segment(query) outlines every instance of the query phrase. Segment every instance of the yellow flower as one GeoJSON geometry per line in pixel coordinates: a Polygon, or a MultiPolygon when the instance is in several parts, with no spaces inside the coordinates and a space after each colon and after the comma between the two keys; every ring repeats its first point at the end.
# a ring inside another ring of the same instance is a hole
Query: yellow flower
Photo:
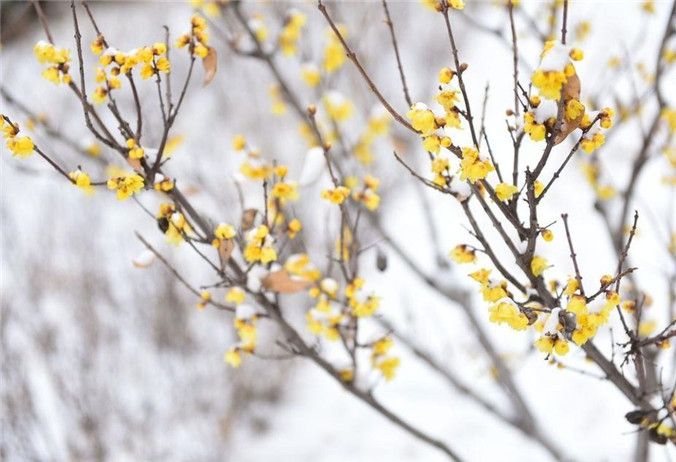
{"type": "Polygon", "coordinates": [[[489,309],[489,321],[499,324],[505,323],[516,330],[525,330],[528,326],[528,318],[515,307],[512,303],[506,302],[502,302],[496,304],[489,309]]]}
{"type": "Polygon", "coordinates": [[[438,79],[441,84],[449,84],[452,79],[454,75],[454,73],[449,67],[445,67],[440,70],[438,75],[438,79]]]}
{"type": "Polygon", "coordinates": [[[235,237],[236,233],[234,226],[229,224],[221,223],[216,228],[214,232],[215,237],[219,239],[231,239],[235,237]]]}
{"type": "Polygon", "coordinates": [[[157,69],[161,72],[167,73],[170,72],[170,64],[169,60],[165,57],[160,57],[156,62],[155,64],[157,69]]]}
{"type": "Polygon", "coordinates": [[[116,191],[116,196],[118,200],[124,200],[130,197],[144,187],[144,178],[135,173],[129,173],[122,176],[112,178],[108,180],[107,185],[108,188],[116,191]]]}
{"type": "Polygon", "coordinates": [[[569,54],[570,58],[574,61],[581,61],[584,57],[584,53],[581,49],[577,48],[573,48],[570,52],[569,54]]]}
{"type": "Polygon", "coordinates": [[[568,120],[576,120],[584,114],[585,108],[583,104],[579,100],[575,99],[571,99],[566,103],[565,112],[565,118],[568,120]]]}
{"type": "Polygon", "coordinates": [[[335,204],[340,205],[349,197],[350,193],[350,189],[343,186],[339,186],[333,189],[323,190],[321,194],[321,198],[329,201],[335,204]]]}
{"type": "Polygon", "coordinates": [[[140,159],[144,157],[144,149],[137,145],[136,140],[132,138],[128,138],[126,142],[128,149],[129,147],[128,155],[130,159],[140,159]]]}
{"type": "Polygon", "coordinates": [[[99,86],[94,89],[92,96],[93,101],[98,104],[104,103],[109,92],[104,88],[99,86]]]}
{"type": "Polygon", "coordinates": [[[240,151],[245,149],[247,143],[246,139],[243,135],[239,134],[233,138],[232,142],[232,146],[236,151],[240,151]]]}
{"type": "Polygon", "coordinates": [[[261,262],[263,265],[274,261],[277,259],[277,253],[274,247],[273,248],[274,241],[270,235],[268,227],[264,225],[260,225],[246,233],[246,245],[243,253],[246,261],[251,262],[261,262]]]}
{"type": "Polygon", "coordinates": [[[582,140],[580,144],[581,148],[585,153],[589,154],[603,145],[605,141],[605,135],[601,133],[596,133],[590,136],[589,138],[589,134],[585,135],[582,140]]]}
{"type": "Polygon", "coordinates": [[[511,199],[516,192],[518,192],[518,188],[512,184],[504,183],[499,183],[495,188],[495,192],[498,198],[502,201],[506,201],[511,199]]]}
{"type": "Polygon", "coordinates": [[[385,337],[373,343],[373,354],[378,355],[384,355],[390,350],[394,343],[391,337],[385,337]]]}
{"type": "Polygon", "coordinates": [[[104,40],[103,36],[99,35],[91,44],[90,46],[92,53],[93,53],[98,56],[99,55],[103,52],[104,48],[104,40]]]}
{"type": "Polygon", "coordinates": [[[553,232],[551,230],[547,229],[543,229],[541,232],[541,235],[544,241],[549,242],[550,242],[553,240],[554,236],[553,232]]]}
{"type": "Polygon", "coordinates": [[[302,225],[301,221],[295,218],[288,223],[287,228],[287,233],[290,239],[294,239],[297,235],[302,229],[302,225]]]}
{"type": "Polygon", "coordinates": [[[413,128],[424,135],[431,134],[437,127],[436,120],[433,112],[427,108],[428,107],[421,103],[415,103],[407,113],[407,116],[410,121],[413,128]]]}
{"type": "Polygon", "coordinates": [[[449,0],[448,3],[452,8],[460,10],[464,9],[464,7],[465,5],[463,0],[449,0]]]}
{"type": "Polygon", "coordinates": [[[244,303],[246,296],[245,291],[238,287],[231,287],[226,294],[225,298],[226,302],[233,303],[237,305],[244,303]]]}
{"type": "Polygon", "coordinates": [[[90,195],[94,193],[94,187],[91,183],[91,180],[88,174],[79,170],[69,172],[68,177],[72,180],[74,185],[83,190],[84,194],[90,195]]]}
{"type": "Polygon", "coordinates": [[[423,146],[425,150],[431,153],[436,154],[440,151],[441,145],[440,138],[436,135],[430,135],[423,138],[423,146]]]}
{"type": "Polygon", "coordinates": [[[461,180],[468,180],[472,183],[485,178],[494,168],[490,161],[481,159],[478,152],[475,149],[467,147],[462,149],[462,158],[460,166],[461,180]]]}
{"type": "Polygon", "coordinates": [[[339,93],[334,91],[332,91],[327,93],[325,97],[323,98],[324,106],[329,116],[336,121],[345,121],[351,117],[354,109],[353,104],[339,93]]]}
{"type": "Polygon", "coordinates": [[[31,138],[27,136],[21,136],[19,137],[11,137],[6,140],[6,145],[15,157],[26,158],[32,155],[34,150],[34,144],[31,138]]]}
{"type": "Polygon", "coordinates": [[[543,273],[549,266],[547,261],[545,258],[538,256],[534,256],[530,263],[530,267],[532,272],[534,276],[538,277],[543,274],[543,273]]]}
{"type": "MultiPolygon", "coordinates": [[[[323,64],[324,70],[328,73],[334,72],[344,65],[346,59],[346,55],[342,45],[331,29],[330,28],[327,32],[329,39],[324,49],[323,64]]],[[[338,29],[342,36],[346,38],[346,29],[344,25],[337,25],[338,29]]]]}
{"type": "Polygon", "coordinates": [[[544,353],[550,354],[555,353],[560,356],[567,354],[569,350],[568,342],[564,339],[558,336],[553,337],[546,335],[537,339],[534,344],[536,348],[540,351],[544,353]]]}
{"type": "Polygon", "coordinates": [[[306,63],[301,66],[301,76],[306,85],[312,88],[316,87],[320,83],[321,79],[321,75],[319,70],[317,66],[311,63],[306,63]]]}
{"type": "Polygon", "coordinates": [[[229,365],[234,368],[238,368],[242,362],[242,358],[239,349],[235,348],[231,348],[225,353],[224,358],[225,362],[229,365]]]}
{"type": "Polygon", "coordinates": [[[302,27],[305,25],[307,19],[305,14],[296,11],[294,11],[288,14],[283,28],[278,38],[278,43],[281,51],[284,56],[291,56],[296,54],[297,50],[297,43],[300,37],[302,27]]]}
{"type": "Polygon", "coordinates": [[[549,99],[559,100],[561,97],[561,90],[563,85],[567,80],[566,74],[562,71],[543,71],[539,69],[534,72],[532,79],[533,85],[538,88],[542,97],[549,99]]]}
{"type": "Polygon", "coordinates": [[[455,262],[459,264],[472,263],[476,261],[475,251],[467,246],[463,244],[455,247],[451,250],[450,256],[455,262]]]}
{"type": "Polygon", "coordinates": [[[283,200],[298,200],[298,186],[296,182],[279,182],[274,185],[271,191],[271,197],[276,198],[283,200]]]}
{"type": "Polygon", "coordinates": [[[381,372],[386,381],[390,381],[395,377],[396,371],[400,364],[400,359],[397,357],[390,357],[380,360],[375,363],[375,367],[381,372]]]}
{"type": "Polygon", "coordinates": [[[535,197],[538,198],[543,192],[545,187],[543,183],[538,180],[536,180],[533,185],[534,193],[535,197]]]}

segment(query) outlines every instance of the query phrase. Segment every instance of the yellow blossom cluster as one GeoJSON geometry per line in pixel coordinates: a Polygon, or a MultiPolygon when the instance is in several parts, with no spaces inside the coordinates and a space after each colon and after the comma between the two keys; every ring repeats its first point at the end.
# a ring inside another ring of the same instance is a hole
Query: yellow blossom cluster
{"type": "Polygon", "coordinates": [[[219,17],[221,14],[221,5],[226,3],[221,1],[195,0],[189,0],[193,8],[201,10],[206,16],[213,18],[219,17]]]}
{"type": "Polygon", "coordinates": [[[232,145],[235,150],[239,152],[245,152],[246,156],[239,169],[240,173],[250,180],[259,181],[267,179],[273,172],[273,168],[264,161],[261,157],[260,151],[248,146],[246,139],[243,135],[236,135],[232,141],[232,145]]]}
{"type": "Polygon", "coordinates": [[[252,354],[255,350],[257,338],[257,328],[256,326],[258,315],[254,307],[244,303],[244,292],[238,288],[231,288],[226,297],[237,304],[236,314],[233,323],[240,342],[227,350],[224,357],[226,363],[235,368],[239,367],[242,362],[242,353],[252,354]]]}
{"type": "Polygon", "coordinates": [[[281,87],[277,84],[269,86],[268,93],[272,104],[271,109],[272,115],[280,116],[285,114],[287,109],[286,104],[284,100],[283,93],[281,87]]]}
{"type": "Polygon", "coordinates": [[[337,122],[341,122],[349,119],[352,115],[354,111],[354,106],[350,100],[345,97],[340,93],[336,91],[328,91],[323,98],[324,108],[331,119],[337,122]]]}
{"type": "Polygon", "coordinates": [[[210,292],[206,290],[202,290],[200,293],[200,299],[196,305],[197,310],[202,310],[212,301],[212,297],[211,292],[210,292]]]}
{"type": "Polygon", "coordinates": [[[219,223],[214,230],[214,239],[212,240],[212,244],[215,248],[219,248],[223,242],[229,240],[233,239],[236,235],[236,230],[234,226],[230,224],[224,223],[219,223]]]}
{"type": "Polygon", "coordinates": [[[601,200],[607,200],[613,198],[616,194],[616,190],[612,185],[606,184],[602,184],[600,181],[601,172],[597,163],[585,162],[581,164],[584,173],[587,180],[594,190],[597,197],[601,200]]]}
{"type": "Polygon", "coordinates": [[[308,255],[304,253],[293,254],[288,257],[284,265],[284,268],[289,274],[301,279],[301,280],[313,282],[318,281],[321,277],[321,273],[311,261],[308,255]]]}
{"type": "Polygon", "coordinates": [[[511,183],[505,183],[503,182],[496,185],[495,190],[496,195],[500,201],[508,201],[517,193],[519,189],[511,183]]]}
{"type": "Polygon", "coordinates": [[[209,52],[209,44],[208,46],[209,37],[207,31],[207,23],[205,19],[198,15],[193,15],[191,19],[191,27],[190,32],[179,36],[176,42],[176,48],[182,48],[187,46],[191,56],[205,58],[209,52]]]}
{"type": "Polygon", "coordinates": [[[0,115],[0,126],[3,136],[6,140],[6,146],[11,151],[13,156],[22,158],[26,158],[32,155],[34,151],[34,144],[31,138],[27,136],[18,136],[20,129],[18,123],[10,122],[4,115],[0,115]]]}
{"type": "Polygon", "coordinates": [[[125,200],[144,188],[144,178],[134,172],[126,173],[110,178],[107,182],[107,187],[112,190],[116,190],[116,196],[118,200],[125,200]]]}
{"type": "Polygon", "coordinates": [[[541,97],[552,100],[560,100],[562,88],[569,78],[575,75],[576,71],[572,61],[578,61],[583,59],[583,52],[577,48],[570,49],[556,40],[549,40],[545,44],[541,57],[540,65],[534,72],[531,78],[534,87],[538,89],[541,97]]]}
{"type": "Polygon", "coordinates": [[[170,244],[178,245],[183,242],[184,236],[189,235],[192,231],[192,229],[185,217],[181,212],[177,211],[173,204],[167,203],[161,203],[156,218],[160,228],[164,233],[167,240],[170,244]]]}
{"type": "Polygon", "coordinates": [[[332,203],[337,205],[341,205],[350,195],[350,189],[345,186],[337,186],[336,188],[330,189],[326,189],[321,192],[321,198],[327,200],[332,203]]]}
{"type": "Polygon", "coordinates": [[[464,244],[460,244],[453,248],[450,253],[452,260],[459,264],[472,263],[476,262],[476,255],[474,249],[464,244]]]}
{"type": "Polygon", "coordinates": [[[301,65],[301,78],[306,85],[311,88],[318,86],[321,81],[321,74],[319,69],[317,65],[310,62],[306,62],[301,65]]]}
{"type": "MultiPolygon", "coordinates": [[[[331,278],[325,278],[309,290],[310,296],[316,300],[314,306],[306,314],[306,325],[309,331],[315,335],[325,338],[330,341],[336,341],[340,339],[340,333],[339,329],[346,317],[342,310],[337,298],[339,286],[337,282],[331,278]]],[[[312,273],[312,277],[317,276],[312,273]]]]}
{"type": "Polygon", "coordinates": [[[595,112],[585,113],[580,123],[580,128],[587,131],[583,136],[580,145],[581,149],[588,155],[600,147],[605,143],[605,136],[601,131],[612,128],[613,122],[614,110],[607,107],[597,113],[595,112]],[[592,126],[597,116],[599,120],[599,126],[592,126]]]}
{"type": "Polygon", "coordinates": [[[128,157],[131,159],[142,159],[144,156],[144,149],[138,145],[135,139],[129,138],[126,142],[128,149],[128,157]]]}
{"type": "Polygon", "coordinates": [[[302,28],[303,28],[306,23],[307,19],[306,15],[298,10],[292,9],[287,13],[284,26],[281,31],[278,38],[278,43],[281,51],[284,56],[294,56],[297,52],[297,44],[300,38],[302,28]]]}
{"type": "Polygon", "coordinates": [[[354,148],[354,154],[358,161],[363,165],[368,166],[373,164],[374,156],[372,147],[377,138],[387,135],[389,131],[392,120],[390,114],[378,107],[373,110],[369,118],[365,129],[360,136],[354,148]]]}
{"type": "Polygon", "coordinates": [[[245,240],[246,244],[243,253],[244,257],[247,262],[259,262],[263,264],[271,263],[277,259],[277,253],[274,247],[274,238],[270,235],[269,228],[265,225],[261,225],[248,231],[245,235],[245,240]]]}
{"type": "Polygon", "coordinates": [[[91,183],[90,176],[86,173],[79,169],[68,173],[68,175],[71,180],[75,186],[81,189],[85,194],[90,195],[94,194],[94,187],[91,183]]]}
{"type": "Polygon", "coordinates": [[[69,84],[72,79],[69,73],[70,51],[66,49],[56,47],[51,43],[40,40],[34,47],[33,51],[40,64],[50,64],[49,68],[43,69],[42,76],[46,79],[56,84],[64,83],[69,84]]]}
{"type": "Polygon", "coordinates": [[[394,343],[391,337],[385,337],[378,340],[372,344],[371,359],[372,367],[380,372],[386,381],[391,381],[395,376],[397,370],[400,364],[400,358],[393,356],[389,353],[394,343]]]}
{"type": "Polygon", "coordinates": [[[461,180],[468,180],[472,183],[485,178],[494,168],[490,161],[482,156],[478,151],[470,147],[466,147],[462,149],[462,157],[460,166],[461,180]]]}
{"type": "Polygon", "coordinates": [[[493,305],[489,310],[489,321],[499,324],[505,323],[515,330],[525,330],[529,324],[529,319],[508,299],[504,299],[493,305]]]}
{"type": "Polygon", "coordinates": [[[352,197],[355,201],[364,205],[368,210],[373,211],[379,207],[380,201],[380,197],[377,193],[378,188],[380,183],[379,179],[367,174],[363,179],[362,186],[359,187],[357,178],[353,177],[346,179],[346,185],[352,192],[352,197]]]}
{"type": "Polygon", "coordinates": [[[169,192],[173,190],[175,186],[175,181],[170,178],[158,173],[155,175],[153,187],[156,191],[161,192],[165,192],[165,193],[169,192]]]}
{"type": "Polygon", "coordinates": [[[380,302],[378,297],[370,293],[366,295],[364,287],[365,283],[363,278],[357,277],[345,286],[345,295],[347,300],[347,304],[351,310],[352,315],[359,317],[369,317],[373,315],[378,308],[380,302]]]}
{"type": "MultiPolygon", "coordinates": [[[[327,37],[327,42],[324,49],[322,67],[326,73],[332,73],[338,70],[345,64],[346,57],[344,50],[340,41],[331,28],[326,31],[327,37]]],[[[341,24],[336,26],[341,34],[345,39],[347,36],[347,28],[341,24]]]]}

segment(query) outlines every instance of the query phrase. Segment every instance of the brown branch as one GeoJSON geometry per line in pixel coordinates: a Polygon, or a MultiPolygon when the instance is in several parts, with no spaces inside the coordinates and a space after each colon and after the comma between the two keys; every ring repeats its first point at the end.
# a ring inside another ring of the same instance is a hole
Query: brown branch
{"type": "Polygon", "coordinates": [[[370,89],[389,113],[403,126],[415,133],[418,133],[405,118],[400,115],[389,103],[384,97],[373,82],[355,54],[349,46],[328,13],[326,8],[320,0],[318,2],[318,8],[324,16],[345,50],[347,56],[357,68],[359,72],[367,83],[370,89]]]}
{"type": "MultiPolygon", "coordinates": [[[[571,235],[568,223],[568,214],[564,212],[561,216],[563,220],[567,240],[570,252],[570,257],[573,263],[574,268],[575,272],[575,277],[577,281],[581,295],[586,297],[582,281],[582,276],[581,276],[577,260],[577,255],[574,249],[571,235]]],[[[619,284],[619,278],[618,281],[619,284]]]]}
{"type": "Polygon", "coordinates": [[[409,108],[413,105],[408,89],[400,55],[399,49],[394,29],[394,25],[391,18],[387,2],[386,0],[382,0],[382,3],[386,18],[385,22],[388,26],[394,51],[397,63],[398,70],[402,85],[405,100],[409,108]]]}

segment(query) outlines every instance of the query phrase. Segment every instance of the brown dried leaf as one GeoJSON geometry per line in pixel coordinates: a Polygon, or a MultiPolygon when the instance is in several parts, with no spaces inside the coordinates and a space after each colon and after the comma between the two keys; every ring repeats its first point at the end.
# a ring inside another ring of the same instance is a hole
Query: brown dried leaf
{"type": "Polygon", "coordinates": [[[234,248],[234,241],[231,239],[221,240],[218,250],[219,257],[222,269],[223,267],[224,269],[231,256],[232,252],[234,248]]]}
{"type": "Polygon", "coordinates": [[[283,294],[295,293],[307,289],[312,283],[306,280],[300,280],[292,278],[288,271],[283,269],[278,271],[268,273],[262,280],[262,285],[266,290],[283,294]]]}
{"type": "Polygon", "coordinates": [[[562,96],[564,101],[567,101],[571,99],[579,99],[581,90],[581,83],[577,74],[575,74],[569,77],[568,77],[566,82],[563,86],[562,91],[562,96]]]}
{"type": "Polygon", "coordinates": [[[216,74],[217,68],[217,53],[215,48],[209,46],[208,50],[208,54],[203,58],[203,65],[205,73],[203,85],[206,86],[212,81],[216,74]]]}
{"type": "Polygon", "coordinates": [[[137,159],[127,158],[127,163],[138,173],[144,172],[143,171],[142,165],[140,159],[137,159]]]}
{"type": "Polygon", "coordinates": [[[256,216],[258,211],[255,209],[252,208],[244,210],[242,215],[241,222],[241,227],[243,231],[248,231],[253,227],[256,216]]]}
{"type": "MultiPolygon", "coordinates": [[[[562,97],[564,104],[565,104],[572,99],[579,99],[581,88],[581,84],[578,76],[575,74],[568,78],[562,89],[562,97]]],[[[554,143],[556,145],[560,143],[573,131],[578,127],[582,120],[583,115],[572,121],[563,121],[560,131],[555,138],[554,143]]]]}

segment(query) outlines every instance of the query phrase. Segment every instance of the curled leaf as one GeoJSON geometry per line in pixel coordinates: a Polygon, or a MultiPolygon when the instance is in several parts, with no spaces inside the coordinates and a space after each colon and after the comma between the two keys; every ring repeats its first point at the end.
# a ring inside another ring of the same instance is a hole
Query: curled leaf
{"type": "Polygon", "coordinates": [[[283,269],[278,271],[270,272],[261,280],[263,288],[269,291],[285,294],[295,293],[307,289],[312,284],[310,281],[294,278],[285,270],[283,269]]]}
{"type": "MultiPolygon", "coordinates": [[[[579,99],[581,88],[580,80],[576,73],[568,78],[562,89],[562,100],[564,104],[573,99],[579,99]]],[[[558,133],[555,138],[554,143],[556,145],[560,143],[573,131],[580,125],[584,115],[584,113],[574,120],[564,120],[558,133]]]]}
{"type": "Polygon", "coordinates": [[[234,248],[234,243],[232,239],[225,239],[220,242],[218,249],[219,258],[220,260],[221,268],[225,268],[225,267],[231,256],[232,252],[234,248]]]}
{"type": "Polygon", "coordinates": [[[208,54],[203,58],[203,65],[205,73],[203,85],[206,86],[212,81],[215,76],[217,69],[217,53],[215,48],[209,46],[208,50],[208,54]]]}
{"type": "Polygon", "coordinates": [[[257,215],[257,210],[253,208],[248,209],[244,210],[241,220],[241,229],[244,231],[248,231],[253,227],[256,215],[257,215]]]}
{"type": "Polygon", "coordinates": [[[143,168],[140,159],[133,159],[130,157],[126,158],[128,164],[138,173],[139,173],[143,172],[143,168]]]}

